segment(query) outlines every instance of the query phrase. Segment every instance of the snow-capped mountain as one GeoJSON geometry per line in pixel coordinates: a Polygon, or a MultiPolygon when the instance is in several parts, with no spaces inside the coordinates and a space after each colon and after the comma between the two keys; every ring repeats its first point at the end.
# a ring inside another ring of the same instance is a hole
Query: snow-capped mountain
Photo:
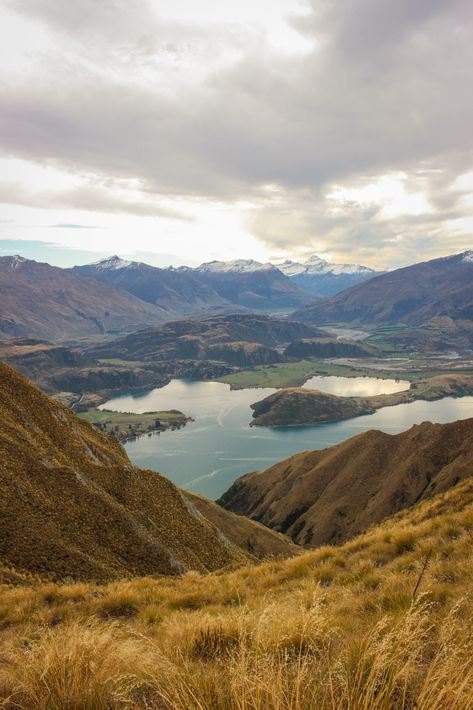
{"type": "Polygon", "coordinates": [[[205,273],[250,273],[259,271],[275,269],[276,267],[269,262],[263,263],[250,259],[248,260],[240,259],[226,262],[216,260],[204,263],[194,269],[194,271],[205,273]]]}
{"type": "Polygon", "coordinates": [[[369,267],[357,264],[343,264],[331,263],[317,255],[313,255],[303,263],[289,260],[275,266],[299,286],[320,296],[331,296],[362,281],[371,278],[379,273],[369,267]]]}
{"type": "Polygon", "coordinates": [[[123,259],[116,255],[109,257],[105,258],[92,263],[87,266],[93,267],[98,270],[116,270],[126,268],[133,265],[139,265],[139,262],[128,261],[123,259]]]}
{"type": "Polygon", "coordinates": [[[331,263],[315,255],[303,262],[296,262],[287,260],[281,264],[275,264],[279,269],[288,276],[292,277],[302,274],[333,274],[337,275],[344,274],[356,274],[373,275],[377,272],[369,267],[357,264],[345,264],[331,263]]]}

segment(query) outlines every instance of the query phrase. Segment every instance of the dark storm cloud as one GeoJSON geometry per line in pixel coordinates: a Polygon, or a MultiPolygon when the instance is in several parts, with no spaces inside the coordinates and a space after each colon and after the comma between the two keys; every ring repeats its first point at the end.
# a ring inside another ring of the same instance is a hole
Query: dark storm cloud
{"type": "MultiPolygon", "coordinates": [[[[256,206],[248,223],[258,237],[279,248],[289,248],[304,239],[341,252],[354,239],[361,251],[385,238],[385,255],[391,258],[395,238],[405,235],[403,219],[387,221],[375,207],[360,214],[356,204],[343,217],[327,212],[325,193],[333,183],[353,185],[392,171],[406,172],[408,184],[421,183],[434,212],[422,217],[411,218],[411,237],[423,250],[431,247],[431,239],[424,231],[436,236],[446,233],[445,221],[461,216],[458,194],[450,190],[456,176],[473,168],[473,102],[471,88],[473,60],[473,6],[470,0],[344,0],[312,0],[304,18],[292,18],[293,25],[313,42],[313,49],[302,55],[284,53],[250,39],[247,46],[228,27],[215,42],[214,52],[223,51],[222,37],[238,45],[238,60],[214,68],[206,78],[190,76],[187,83],[177,71],[175,91],[163,80],[160,53],[172,45],[177,53],[193,50],[191,29],[181,26],[185,46],[179,42],[179,25],[162,23],[152,3],[118,1],[59,3],[52,0],[10,0],[10,8],[47,24],[66,45],[74,38],[73,50],[60,58],[54,53],[41,60],[38,72],[3,85],[0,96],[0,140],[6,153],[33,160],[59,164],[71,170],[87,170],[101,176],[138,178],[144,190],[157,194],[196,195],[210,199],[251,199],[256,206]],[[157,73],[143,81],[136,81],[134,59],[142,50],[157,73]],[[268,184],[279,189],[277,200],[264,189],[268,184]],[[128,51],[125,68],[119,47],[128,51]],[[103,49],[107,60],[97,61],[103,49]]],[[[409,251],[404,237],[397,242],[404,255],[409,251]]],[[[214,38],[210,31],[207,40],[211,51],[214,38]]]]}

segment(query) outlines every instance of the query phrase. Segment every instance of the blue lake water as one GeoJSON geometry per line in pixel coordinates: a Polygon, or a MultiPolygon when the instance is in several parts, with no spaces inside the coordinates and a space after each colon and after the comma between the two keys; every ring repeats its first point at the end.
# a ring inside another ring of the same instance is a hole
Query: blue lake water
{"type": "MultiPolygon", "coordinates": [[[[250,471],[263,469],[299,451],[324,448],[375,427],[393,435],[425,420],[441,423],[473,417],[473,397],[447,398],[433,402],[420,401],[382,409],[373,414],[340,422],[283,428],[248,427],[253,415],[249,405],[276,391],[272,389],[231,390],[227,384],[176,379],[163,388],[115,397],[100,407],[113,410],[139,413],[177,408],[196,420],[179,430],[146,436],[127,442],[126,449],[131,461],[138,466],[159,471],[180,486],[214,499],[219,497],[238,477],[250,471]]],[[[325,377],[305,384],[322,390],[349,395],[362,395],[406,389],[407,383],[371,378],[341,378],[325,377]]]]}

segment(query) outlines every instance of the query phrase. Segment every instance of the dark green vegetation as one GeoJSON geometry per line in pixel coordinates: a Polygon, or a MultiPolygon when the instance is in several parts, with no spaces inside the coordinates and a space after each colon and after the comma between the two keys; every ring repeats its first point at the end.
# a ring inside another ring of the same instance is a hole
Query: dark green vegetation
{"type": "Polygon", "coordinates": [[[372,413],[381,408],[421,400],[431,401],[449,396],[460,396],[473,395],[473,375],[444,374],[428,379],[424,379],[411,383],[410,389],[400,392],[363,397],[342,397],[328,394],[315,390],[299,388],[281,389],[251,406],[254,411],[252,425],[265,426],[279,426],[337,421],[372,413]]]}
{"type": "Polygon", "coordinates": [[[92,424],[104,433],[115,436],[120,441],[124,441],[130,438],[150,433],[179,428],[185,425],[189,419],[181,412],[176,410],[152,412],[148,412],[140,414],[116,412],[94,409],[79,413],[79,417],[92,424]]]}

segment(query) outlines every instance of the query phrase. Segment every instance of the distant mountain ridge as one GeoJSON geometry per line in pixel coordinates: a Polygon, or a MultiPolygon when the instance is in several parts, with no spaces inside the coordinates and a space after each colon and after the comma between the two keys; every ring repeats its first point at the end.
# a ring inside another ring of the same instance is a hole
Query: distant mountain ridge
{"type": "Polygon", "coordinates": [[[205,315],[217,312],[231,312],[249,310],[267,311],[292,310],[314,301],[314,296],[299,287],[274,266],[253,261],[240,260],[232,262],[210,262],[199,267],[159,268],[144,263],[124,260],[116,255],[88,265],[72,267],[73,272],[118,286],[147,302],[161,306],[169,315],[169,320],[197,315],[205,315]]]}
{"type": "Polygon", "coordinates": [[[126,291],[67,270],[15,256],[0,257],[0,337],[8,338],[25,337],[44,338],[50,340],[62,340],[115,332],[124,332],[162,323],[167,319],[163,308],[143,302],[126,291]]]}
{"type": "Polygon", "coordinates": [[[247,260],[242,259],[225,262],[221,261],[213,261],[204,263],[197,267],[178,267],[178,271],[213,274],[246,273],[269,271],[277,269],[291,280],[291,282],[300,288],[311,292],[319,296],[329,296],[339,292],[355,284],[373,277],[379,273],[369,267],[357,264],[345,264],[331,263],[314,254],[304,262],[299,262],[288,260],[281,263],[259,262],[251,259],[247,260]]]}
{"type": "Polygon", "coordinates": [[[315,324],[324,324],[337,322],[351,324],[402,323],[414,326],[438,322],[445,327],[453,325],[473,331],[473,250],[416,264],[376,276],[368,281],[357,285],[335,296],[300,310],[293,314],[294,319],[315,324]]]}

